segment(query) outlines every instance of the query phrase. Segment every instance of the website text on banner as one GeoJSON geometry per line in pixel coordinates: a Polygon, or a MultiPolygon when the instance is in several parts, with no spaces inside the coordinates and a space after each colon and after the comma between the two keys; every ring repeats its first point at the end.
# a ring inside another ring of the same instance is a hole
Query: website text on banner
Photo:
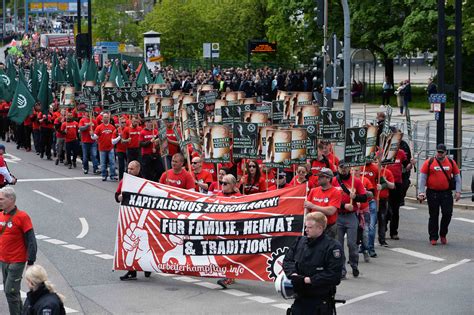
{"type": "Polygon", "coordinates": [[[211,196],[160,184],[125,174],[122,192],[123,198],[119,214],[114,265],[114,270],[138,270],[206,277],[226,277],[265,281],[273,281],[282,270],[282,263],[286,250],[303,231],[305,189],[304,185],[253,195],[232,198],[211,196]]]}

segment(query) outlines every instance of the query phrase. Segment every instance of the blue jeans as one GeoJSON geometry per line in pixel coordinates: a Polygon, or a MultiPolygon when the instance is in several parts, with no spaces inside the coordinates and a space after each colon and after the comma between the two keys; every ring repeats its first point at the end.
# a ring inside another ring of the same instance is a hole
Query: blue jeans
{"type": "Polygon", "coordinates": [[[109,168],[109,173],[108,175],[111,177],[115,177],[115,156],[113,148],[112,150],[108,151],[99,151],[100,153],[101,173],[103,178],[107,177],[107,167],[106,169],[107,164],[107,160],[108,160],[109,168]]]}
{"type": "Polygon", "coordinates": [[[370,222],[368,230],[368,250],[370,251],[374,251],[374,245],[376,230],[377,218],[376,199],[375,201],[374,199],[369,201],[369,206],[370,222]]]}
{"type": "Polygon", "coordinates": [[[95,142],[91,143],[82,143],[82,153],[83,169],[87,171],[89,170],[89,161],[88,159],[90,154],[93,166],[93,170],[94,172],[98,169],[97,150],[97,144],[98,143],[95,142]]]}

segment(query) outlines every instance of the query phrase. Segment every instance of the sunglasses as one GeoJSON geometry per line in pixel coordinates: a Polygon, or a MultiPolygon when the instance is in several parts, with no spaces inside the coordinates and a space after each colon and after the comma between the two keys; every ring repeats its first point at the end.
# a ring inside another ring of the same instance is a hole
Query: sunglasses
{"type": "Polygon", "coordinates": [[[225,186],[231,184],[227,182],[222,182],[222,185],[225,186]]]}
{"type": "Polygon", "coordinates": [[[258,166],[254,165],[249,165],[249,168],[256,168],[258,166]]]}
{"type": "Polygon", "coordinates": [[[437,153],[443,154],[447,152],[444,151],[437,151],[437,153]]]}
{"type": "Polygon", "coordinates": [[[201,162],[191,162],[191,164],[199,164],[201,162]]]}

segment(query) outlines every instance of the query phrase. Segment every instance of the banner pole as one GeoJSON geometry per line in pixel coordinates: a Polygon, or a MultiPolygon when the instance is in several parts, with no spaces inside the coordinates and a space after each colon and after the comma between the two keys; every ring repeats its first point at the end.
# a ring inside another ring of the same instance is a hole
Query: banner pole
{"type": "MultiPolygon", "coordinates": [[[[243,159],[244,163],[243,161],[244,164],[242,165],[244,166],[243,171],[242,179],[245,179],[247,164],[246,159],[243,159]]],[[[245,183],[244,181],[242,189],[243,195],[246,195],[245,190],[245,183]]]]}
{"type": "MultiPolygon", "coordinates": [[[[269,168],[265,167],[266,179],[266,190],[268,193],[268,169],[269,168]]],[[[277,184],[278,186],[278,183],[277,184]]]]}
{"type": "Polygon", "coordinates": [[[219,165],[221,163],[217,163],[216,167],[217,169],[217,187],[219,191],[220,189],[219,177],[218,179],[219,176],[219,170],[220,172],[219,165]]]}
{"type": "Polygon", "coordinates": [[[296,185],[296,181],[298,179],[294,176],[296,176],[296,168],[294,163],[293,165],[293,176],[294,188],[296,185]]]}

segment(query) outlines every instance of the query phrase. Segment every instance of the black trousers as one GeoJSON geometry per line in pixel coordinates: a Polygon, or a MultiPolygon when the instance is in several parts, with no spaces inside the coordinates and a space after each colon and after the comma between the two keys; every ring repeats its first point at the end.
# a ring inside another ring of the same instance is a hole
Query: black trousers
{"type": "Polygon", "coordinates": [[[40,152],[43,156],[45,153],[47,157],[50,158],[52,153],[51,152],[53,139],[53,135],[54,129],[50,128],[40,128],[40,135],[41,133],[40,140],[40,152]]]}
{"type": "Polygon", "coordinates": [[[390,236],[398,235],[399,219],[399,210],[402,199],[402,195],[403,185],[402,183],[395,183],[396,186],[395,189],[390,190],[389,197],[389,203],[391,211],[390,224],[390,236]]]}
{"type": "Polygon", "coordinates": [[[158,155],[154,155],[148,154],[142,156],[142,173],[145,179],[147,179],[153,181],[158,181],[164,171],[164,169],[161,157],[158,155]]]}
{"type": "Polygon", "coordinates": [[[23,147],[26,149],[31,149],[31,141],[32,129],[31,125],[29,126],[24,126],[24,136],[23,147]]]}
{"type": "Polygon", "coordinates": [[[67,162],[70,166],[71,165],[71,161],[74,165],[76,164],[76,160],[79,153],[79,144],[78,140],[73,140],[75,141],[66,142],[65,147],[66,145],[66,156],[67,162]]]}
{"type": "Polygon", "coordinates": [[[453,196],[451,190],[445,191],[436,191],[428,189],[427,192],[427,199],[429,211],[429,216],[428,229],[430,240],[438,240],[438,236],[446,237],[451,219],[453,210],[453,196]],[[441,207],[442,216],[441,220],[441,224],[439,227],[439,211],[441,207]],[[438,232],[438,227],[439,229],[439,235],[438,232]]]}
{"type": "Polygon", "coordinates": [[[141,162],[141,148],[127,148],[127,161],[130,162],[135,160],[139,162],[141,162]]]}
{"type": "Polygon", "coordinates": [[[327,301],[323,301],[318,299],[312,298],[296,298],[292,306],[291,305],[291,310],[290,314],[295,315],[330,315],[334,314],[334,308],[332,304],[327,301]]]}
{"type": "Polygon", "coordinates": [[[125,152],[116,152],[117,157],[118,161],[119,177],[120,181],[123,177],[123,175],[125,171],[127,161],[127,157],[125,152]]]}
{"type": "Polygon", "coordinates": [[[386,227],[387,219],[388,205],[388,201],[385,199],[380,199],[377,213],[378,227],[378,235],[379,243],[385,242],[386,227]]]}

